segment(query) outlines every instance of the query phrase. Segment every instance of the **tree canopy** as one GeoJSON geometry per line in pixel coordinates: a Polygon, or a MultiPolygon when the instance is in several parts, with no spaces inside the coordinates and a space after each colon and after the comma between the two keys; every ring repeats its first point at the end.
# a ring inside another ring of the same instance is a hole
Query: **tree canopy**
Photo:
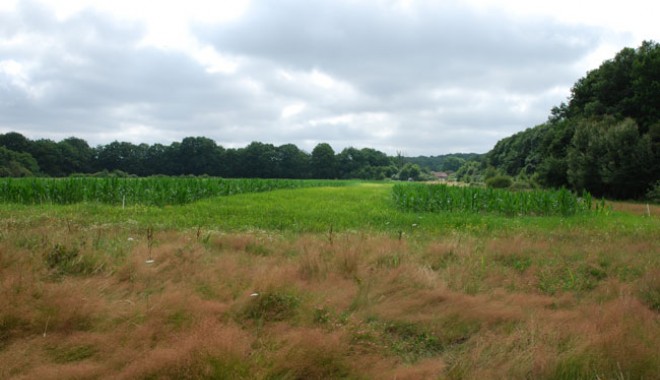
{"type": "Polygon", "coordinates": [[[524,175],[531,176],[541,185],[549,187],[567,187],[577,190],[586,190],[596,195],[617,198],[640,198],[655,185],[660,178],[660,44],[646,40],[638,49],[624,48],[612,59],[606,61],[598,68],[589,72],[573,86],[568,103],[553,108],[547,122],[500,140],[486,156],[486,164],[512,176],[524,175]]]}
{"type": "Polygon", "coordinates": [[[290,178],[294,179],[315,178],[333,179],[337,178],[374,180],[397,177],[399,171],[394,164],[394,158],[374,149],[349,147],[336,154],[328,143],[319,143],[310,154],[289,143],[279,146],[255,141],[242,148],[225,148],[207,137],[185,137],[181,142],[174,142],[169,145],[158,144],[153,145],[114,141],[108,144],[90,147],[86,141],[75,137],[70,137],[58,142],[43,139],[32,141],[15,131],[0,135],[0,176],[26,176],[39,175],[59,177],[73,175],[114,173],[139,176],[160,175],[205,175],[232,178],[290,178]]]}

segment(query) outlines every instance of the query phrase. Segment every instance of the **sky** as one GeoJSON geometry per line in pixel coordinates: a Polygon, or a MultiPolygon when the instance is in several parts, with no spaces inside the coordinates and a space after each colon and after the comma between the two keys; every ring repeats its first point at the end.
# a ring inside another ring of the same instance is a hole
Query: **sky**
{"type": "Polygon", "coordinates": [[[60,140],[74,135],[94,146],[117,141],[166,145],[189,136],[204,136],[227,148],[243,147],[254,141],[279,145],[292,143],[309,152],[319,143],[329,143],[337,153],[348,146],[374,148],[391,155],[400,152],[407,156],[488,152],[498,140],[546,121],[552,107],[568,100],[573,83],[625,47],[638,47],[643,40],[660,40],[660,2],[637,0],[618,2],[561,0],[519,1],[471,0],[231,0],[227,1],[75,0],[1,0],[0,5],[0,133],[18,132],[29,138],[60,140]]]}

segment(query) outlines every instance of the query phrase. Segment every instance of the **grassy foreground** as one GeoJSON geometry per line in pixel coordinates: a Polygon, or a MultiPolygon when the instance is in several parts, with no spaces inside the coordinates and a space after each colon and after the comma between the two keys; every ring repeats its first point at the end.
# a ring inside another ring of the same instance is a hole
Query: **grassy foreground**
{"type": "Polygon", "coordinates": [[[62,206],[0,205],[0,378],[136,378],[321,379],[328,378],[467,379],[502,378],[564,379],[655,379],[660,375],[660,209],[641,205],[616,204],[613,212],[569,217],[515,217],[397,212],[388,185],[357,184],[347,187],[285,190],[210,199],[183,206],[161,207],[123,207],[89,204],[62,206]]]}

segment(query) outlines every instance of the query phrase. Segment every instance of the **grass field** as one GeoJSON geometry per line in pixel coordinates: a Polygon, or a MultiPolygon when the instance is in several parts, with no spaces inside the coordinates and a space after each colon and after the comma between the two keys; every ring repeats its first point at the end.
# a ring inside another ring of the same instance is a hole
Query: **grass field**
{"type": "Polygon", "coordinates": [[[298,188],[207,198],[183,205],[157,206],[92,203],[25,205],[10,203],[0,205],[0,378],[26,379],[99,378],[154,379],[323,379],[327,378],[466,379],[660,379],[660,206],[614,203],[609,210],[568,216],[510,216],[491,213],[409,212],[397,208],[390,184],[353,182],[341,187],[298,188]]]}

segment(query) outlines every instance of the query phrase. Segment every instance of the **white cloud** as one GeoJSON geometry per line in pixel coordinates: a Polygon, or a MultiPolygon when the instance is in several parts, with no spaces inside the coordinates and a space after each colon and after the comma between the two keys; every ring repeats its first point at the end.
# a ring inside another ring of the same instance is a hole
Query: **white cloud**
{"type": "Polygon", "coordinates": [[[295,103],[287,106],[282,109],[281,116],[282,119],[287,119],[299,114],[305,109],[305,104],[303,103],[295,103]]]}

